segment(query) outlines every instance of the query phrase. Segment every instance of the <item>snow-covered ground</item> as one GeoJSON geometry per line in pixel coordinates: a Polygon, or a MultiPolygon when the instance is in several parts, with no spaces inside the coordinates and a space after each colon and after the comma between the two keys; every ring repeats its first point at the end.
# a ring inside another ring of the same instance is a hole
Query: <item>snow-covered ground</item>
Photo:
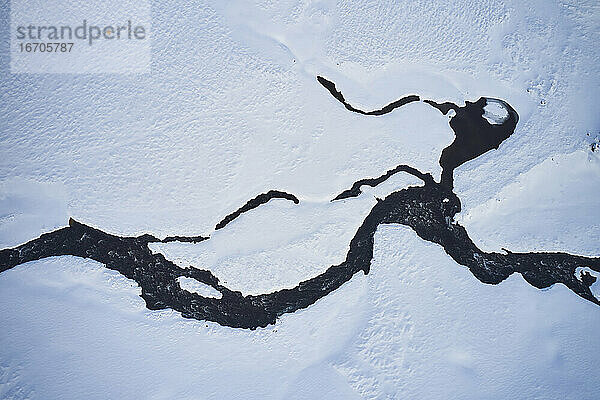
{"type": "MultiPolygon", "coordinates": [[[[10,75],[7,40],[1,42],[0,116],[0,248],[11,247],[67,224],[68,216],[115,234],[212,235],[206,243],[153,245],[176,263],[210,269],[231,288],[255,294],[293,285],[343,260],[350,239],[375,199],[415,181],[402,174],[352,200],[328,202],[358,179],[377,176],[399,164],[409,164],[440,178],[439,153],[453,140],[447,117],[419,102],[380,117],[366,117],[346,111],[315,79],[317,73],[334,81],[352,105],[372,110],[408,94],[459,103],[485,96],[507,100],[521,115],[516,132],[498,148],[456,169],[455,186],[464,208],[459,218],[477,245],[486,250],[553,250],[599,257],[599,159],[589,146],[600,134],[598,111],[600,6],[596,0],[482,1],[435,1],[254,1],[152,2],[152,73],[137,75],[10,75]],[[285,190],[299,197],[300,205],[277,199],[242,216],[215,233],[214,224],[251,198],[270,189],[285,190]]],[[[276,325],[252,332],[182,318],[175,312],[146,310],[136,283],[92,261],[63,257],[29,263],[0,274],[0,399],[69,399],[146,398],[150,399],[295,398],[496,398],[593,399],[600,391],[599,309],[559,284],[540,292],[516,274],[497,286],[483,285],[435,245],[423,241],[405,227],[385,226],[377,230],[371,274],[357,276],[307,309],[283,316],[276,325]]],[[[0,27],[7,38],[8,23],[0,27]]],[[[8,22],[7,8],[0,15],[8,22]]]]}

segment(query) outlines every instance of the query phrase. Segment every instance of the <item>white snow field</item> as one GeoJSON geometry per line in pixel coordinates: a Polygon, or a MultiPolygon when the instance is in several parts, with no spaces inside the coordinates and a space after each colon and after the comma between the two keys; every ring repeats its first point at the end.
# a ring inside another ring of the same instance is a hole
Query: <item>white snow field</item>
{"type": "MultiPolygon", "coordinates": [[[[382,117],[369,117],[349,112],[315,80],[319,74],[335,82],[351,105],[372,110],[408,94],[461,104],[484,96],[506,100],[520,115],[517,131],[498,148],[460,166],[455,173],[455,191],[463,203],[458,219],[479,247],[488,251],[562,251],[600,257],[600,158],[589,146],[600,136],[600,50],[600,4],[597,0],[367,1],[196,1],[152,1],[152,62],[150,74],[10,74],[9,40],[1,40],[0,99],[0,248],[13,247],[67,224],[68,217],[118,235],[211,235],[210,241],[151,245],[179,265],[209,269],[232,289],[252,295],[294,286],[344,259],[351,237],[378,198],[419,181],[403,173],[351,200],[328,202],[358,179],[378,176],[399,164],[409,164],[440,179],[439,154],[454,139],[447,117],[423,103],[412,103],[382,117]],[[215,224],[254,196],[274,188],[299,197],[300,205],[279,199],[246,213],[215,233],[215,224]]],[[[347,284],[305,309],[283,316],[273,325],[252,331],[182,318],[178,312],[146,310],[139,285],[93,261],[69,257],[55,257],[21,265],[0,274],[0,399],[416,399],[595,399],[600,397],[600,309],[559,284],[540,291],[515,274],[497,286],[482,284],[465,268],[455,263],[440,246],[424,241],[406,227],[388,224],[377,229],[371,273],[355,275],[347,284]]],[[[1,10],[3,37],[8,37],[9,6],[1,10]]],[[[500,121],[503,111],[490,104],[488,117],[500,121]]]]}

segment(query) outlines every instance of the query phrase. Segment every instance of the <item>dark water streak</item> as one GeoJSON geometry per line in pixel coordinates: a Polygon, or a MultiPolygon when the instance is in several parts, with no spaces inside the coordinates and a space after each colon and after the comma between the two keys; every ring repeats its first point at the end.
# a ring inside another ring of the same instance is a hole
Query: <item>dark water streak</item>
{"type": "MultiPolygon", "coordinates": [[[[456,167],[490,150],[495,149],[514,132],[518,119],[516,111],[505,102],[498,100],[508,111],[509,117],[500,125],[491,125],[483,116],[486,97],[473,103],[468,102],[462,107],[449,103],[426,102],[446,115],[451,109],[457,113],[450,119],[450,125],[455,134],[455,140],[441,154],[442,178],[438,184],[431,176],[406,165],[400,165],[379,177],[359,180],[353,186],[336,197],[336,201],[358,196],[362,185],[376,186],[398,172],[407,172],[423,180],[423,186],[411,187],[392,193],[373,207],[352,239],[344,263],[329,267],[325,272],[294,287],[266,294],[245,296],[222,285],[217,277],[209,271],[192,267],[181,268],[160,254],[153,254],[148,243],[174,241],[197,242],[208,239],[202,236],[192,237],[174,236],[161,240],[149,235],[134,237],[115,236],[72,220],[67,227],[43,235],[16,248],[0,250],[0,273],[23,263],[48,257],[67,255],[93,259],[137,282],[140,286],[147,307],[154,310],[170,308],[180,312],[183,317],[213,321],[225,326],[253,329],[275,323],[278,316],[305,308],[338,288],[358,272],[369,273],[373,254],[374,236],[379,224],[401,224],[411,227],[420,238],[440,245],[453,260],[469,269],[476,278],[486,284],[498,284],[516,271],[529,283],[537,288],[545,288],[557,283],[562,283],[583,298],[600,305],[589,288],[597,279],[586,272],[579,279],[574,275],[577,267],[587,267],[600,273],[600,258],[583,257],[560,252],[522,253],[489,253],[478,249],[462,226],[454,222],[454,217],[461,209],[460,201],[453,191],[453,172],[456,167]],[[219,299],[205,297],[182,289],[176,279],[181,276],[193,278],[219,291],[223,295],[219,299]]],[[[408,96],[376,111],[364,112],[349,105],[332,82],[318,76],[319,82],[349,110],[367,115],[382,115],[410,102],[419,100],[418,96],[408,96]]],[[[298,202],[295,196],[282,192],[272,191],[253,198],[218,224],[216,229],[220,229],[241,214],[278,197],[298,202]]]]}
{"type": "Polygon", "coordinates": [[[260,206],[261,205],[266,203],[272,199],[279,198],[286,199],[298,204],[299,202],[298,198],[292,194],[280,191],[275,190],[271,190],[266,193],[261,194],[250,200],[244,205],[237,210],[232,213],[228,215],[216,225],[215,230],[221,229],[243,213],[251,210],[260,206]]]}
{"type": "Polygon", "coordinates": [[[370,178],[362,179],[354,183],[351,188],[344,191],[334,198],[332,201],[348,198],[357,197],[362,193],[361,187],[364,185],[374,187],[382,183],[395,174],[401,172],[406,172],[420,179],[425,183],[433,183],[434,181],[430,173],[422,173],[416,169],[407,165],[400,165],[390,170],[389,170],[384,174],[376,178],[370,178]]]}
{"type": "Polygon", "coordinates": [[[354,107],[347,102],[341,92],[336,89],[336,85],[332,82],[320,76],[317,76],[317,80],[339,101],[350,111],[365,115],[378,116],[386,114],[391,112],[395,109],[412,102],[420,101],[419,96],[413,95],[406,96],[387,105],[378,110],[370,111],[364,111],[354,107]]]}

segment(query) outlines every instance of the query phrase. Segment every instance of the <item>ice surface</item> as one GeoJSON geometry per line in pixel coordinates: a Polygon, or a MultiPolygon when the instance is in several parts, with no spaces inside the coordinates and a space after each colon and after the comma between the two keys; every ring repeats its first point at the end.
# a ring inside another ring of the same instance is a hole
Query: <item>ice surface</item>
{"type": "Polygon", "coordinates": [[[384,184],[375,188],[364,187],[364,193],[359,198],[333,202],[301,201],[299,205],[283,200],[274,200],[239,217],[228,225],[226,229],[216,231],[209,240],[197,244],[183,243],[151,243],[150,248],[165,255],[169,259],[184,268],[190,266],[209,270],[219,278],[224,285],[245,295],[257,295],[295,286],[301,282],[323,273],[329,267],[343,262],[349,249],[349,244],[361,224],[376,202],[376,197],[383,198],[392,191],[411,185],[420,185],[419,179],[407,174],[397,174],[384,184]]]}
{"type": "Polygon", "coordinates": [[[589,274],[597,280],[591,285],[590,289],[592,293],[596,298],[600,299],[600,283],[599,279],[600,277],[597,272],[594,271],[587,267],[578,267],[575,272],[576,277],[580,280],[584,280],[583,279],[584,274],[589,274]]]}
{"type": "MultiPolygon", "coordinates": [[[[599,5],[597,1],[454,1],[313,2],[271,1],[153,2],[152,73],[140,75],[9,75],[8,41],[1,42],[0,247],[11,247],[67,224],[68,216],[116,234],[211,235],[211,240],[194,245],[174,243],[155,247],[175,261],[209,269],[231,286],[248,293],[291,286],[342,258],[349,240],[374,198],[409,183],[399,178],[337,205],[328,201],[361,178],[378,176],[402,162],[439,177],[438,154],[453,140],[447,117],[418,102],[379,118],[350,114],[316,82],[317,73],[334,80],[351,104],[372,110],[408,94],[459,103],[485,96],[507,100],[520,114],[518,129],[501,147],[463,165],[455,172],[456,191],[463,203],[461,220],[482,250],[551,250],[598,256],[598,159],[588,148],[600,125],[597,109],[600,75],[597,46],[599,5]],[[274,188],[298,195],[300,205],[277,200],[242,216],[222,231],[212,232],[217,221],[253,197],[274,188]]],[[[182,319],[176,312],[146,310],[136,284],[92,261],[63,257],[29,263],[0,274],[0,398],[37,399],[178,398],[182,399],[357,398],[525,398],[564,399],[596,398],[599,391],[600,311],[560,285],[540,292],[515,275],[497,286],[483,285],[450,259],[439,246],[419,240],[411,230],[388,225],[376,232],[376,253],[370,275],[359,275],[309,308],[282,317],[275,326],[250,332],[182,319]]]]}
{"type": "Polygon", "coordinates": [[[497,101],[488,98],[486,106],[484,108],[484,112],[483,116],[490,124],[497,125],[501,125],[509,116],[508,112],[501,102],[497,101]]]}
{"type": "Polygon", "coordinates": [[[177,280],[182,289],[186,290],[193,293],[197,293],[204,297],[215,298],[221,298],[222,294],[216,290],[211,287],[196,280],[196,279],[184,277],[178,277],[177,280]]]}
{"type": "Polygon", "coordinates": [[[594,238],[600,237],[600,227],[597,221],[600,219],[599,197],[600,179],[600,160],[597,154],[588,150],[580,150],[569,154],[559,155],[548,158],[530,170],[524,172],[512,183],[499,190],[495,197],[476,207],[461,214],[457,219],[470,232],[472,240],[481,248],[488,251],[500,251],[503,247],[515,251],[565,251],[577,254],[594,256],[598,255],[598,245],[594,238]]]}

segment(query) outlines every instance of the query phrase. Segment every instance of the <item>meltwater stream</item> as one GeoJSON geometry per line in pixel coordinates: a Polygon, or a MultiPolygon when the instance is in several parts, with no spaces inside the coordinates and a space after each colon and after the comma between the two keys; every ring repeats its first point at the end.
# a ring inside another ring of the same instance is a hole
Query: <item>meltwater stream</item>
{"type": "MultiPolygon", "coordinates": [[[[600,305],[600,301],[592,294],[590,287],[597,279],[585,271],[578,279],[576,269],[587,268],[600,273],[600,259],[560,253],[515,253],[508,251],[504,253],[484,252],[474,244],[463,227],[453,221],[461,207],[460,200],[453,191],[453,173],[455,168],[497,147],[513,133],[518,121],[518,113],[503,100],[483,98],[461,107],[452,103],[438,103],[428,100],[423,101],[445,114],[454,111],[449,123],[455,135],[454,141],[443,150],[439,161],[443,173],[438,184],[430,174],[423,173],[408,165],[399,165],[379,177],[360,180],[331,201],[339,201],[360,195],[362,185],[376,186],[398,172],[406,172],[422,180],[424,185],[397,191],[378,201],[364,220],[352,239],[344,262],[329,267],[324,273],[302,282],[295,287],[264,294],[245,296],[224,286],[210,271],[192,267],[181,268],[160,254],[153,254],[147,244],[154,242],[199,242],[210,238],[201,236],[171,236],[161,240],[150,235],[122,237],[109,234],[71,219],[68,226],[41,236],[15,248],[0,250],[0,272],[27,262],[53,256],[71,255],[95,260],[137,282],[143,290],[141,295],[149,309],[174,309],[184,317],[213,321],[230,327],[253,329],[275,323],[279,316],[305,308],[338,288],[360,271],[368,275],[373,255],[374,236],[379,224],[401,224],[411,227],[420,238],[441,245],[449,256],[458,263],[465,266],[483,283],[498,284],[514,272],[520,273],[528,283],[538,288],[544,288],[556,283],[562,283],[581,297],[600,305]],[[179,277],[192,278],[220,292],[221,296],[205,296],[185,290],[179,284],[179,277]],[[490,103],[505,112],[501,120],[489,120],[484,109],[490,103]]],[[[349,104],[333,82],[319,76],[316,80],[350,111],[369,116],[380,116],[421,98],[415,95],[406,96],[375,111],[362,111],[349,104]]],[[[297,197],[288,193],[272,190],[250,200],[243,206],[223,219],[215,228],[220,230],[240,215],[276,198],[284,198],[299,204],[297,197]]]]}

